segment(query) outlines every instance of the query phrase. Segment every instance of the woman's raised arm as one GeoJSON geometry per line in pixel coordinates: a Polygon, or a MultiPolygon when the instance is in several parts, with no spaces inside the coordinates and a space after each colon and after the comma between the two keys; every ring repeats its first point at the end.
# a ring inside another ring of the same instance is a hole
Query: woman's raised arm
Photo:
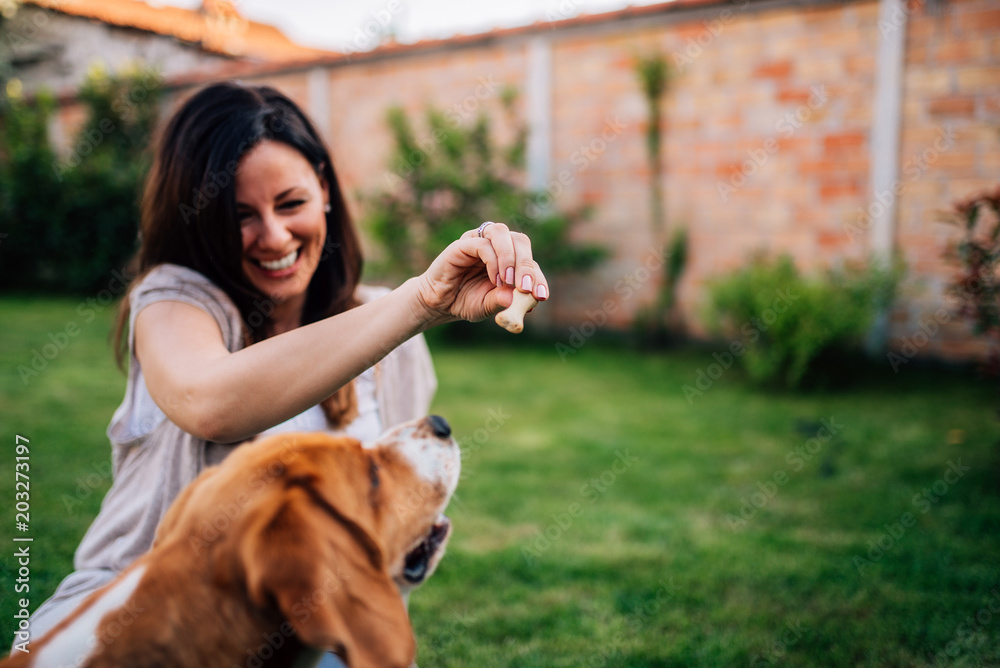
{"type": "Polygon", "coordinates": [[[490,226],[488,238],[468,233],[444,250],[424,273],[381,298],[338,315],[274,336],[232,354],[227,349],[215,320],[200,308],[179,302],[158,302],[145,307],[136,317],[135,350],[151,397],[177,426],[201,439],[236,443],[315,406],[409,338],[436,325],[460,319],[478,321],[511,305],[514,283],[544,301],[548,296],[547,282],[531,255],[528,238],[499,224],[490,226]],[[490,276],[502,278],[500,288],[490,276]]]}

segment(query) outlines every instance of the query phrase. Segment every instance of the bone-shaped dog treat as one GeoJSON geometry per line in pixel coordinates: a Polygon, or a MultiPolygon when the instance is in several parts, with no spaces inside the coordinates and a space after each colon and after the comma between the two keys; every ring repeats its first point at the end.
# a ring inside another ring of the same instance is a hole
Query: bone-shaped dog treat
{"type": "Polygon", "coordinates": [[[526,313],[539,303],[530,292],[523,292],[515,290],[513,294],[513,301],[511,306],[497,314],[495,318],[496,323],[508,331],[515,334],[520,333],[523,329],[523,320],[526,313]]]}

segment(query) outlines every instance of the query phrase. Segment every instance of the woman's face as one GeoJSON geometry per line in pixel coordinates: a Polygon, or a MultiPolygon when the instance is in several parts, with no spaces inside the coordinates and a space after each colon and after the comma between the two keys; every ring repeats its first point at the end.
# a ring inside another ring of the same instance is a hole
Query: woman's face
{"type": "Polygon", "coordinates": [[[328,201],[328,189],[313,167],[298,151],[284,143],[266,140],[255,147],[241,159],[235,181],[237,212],[241,225],[243,255],[242,260],[243,269],[252,284],[279,304],[290,301],[303,303],[308,285],[319,263],[326,236],[325,207],[328,201]]]}

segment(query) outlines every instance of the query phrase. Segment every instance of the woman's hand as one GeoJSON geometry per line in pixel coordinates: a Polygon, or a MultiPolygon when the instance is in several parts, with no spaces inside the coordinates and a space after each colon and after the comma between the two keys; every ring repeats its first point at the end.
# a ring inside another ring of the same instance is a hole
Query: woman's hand
{"type": "Polygon", "coordinates": [[[548,285],[544,275],[532,256],[530,241],[526,235],[512,231],[503,223],[495,223],[467,232],[445,249],[418,279],[418,298],[428,314],[431,325],[457,320],[478,321],[494,315],[511,304],[514,289],[531,293],[541,302],[549,297],[548,285]]]}

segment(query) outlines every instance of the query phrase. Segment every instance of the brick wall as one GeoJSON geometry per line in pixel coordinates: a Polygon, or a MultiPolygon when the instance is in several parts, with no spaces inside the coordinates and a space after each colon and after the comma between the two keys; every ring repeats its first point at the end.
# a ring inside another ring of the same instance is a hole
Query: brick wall
{"type": "MultiPolygon", "coordinates": [[[[870,185],[876,58],[881,30],[878,2],[871,0],[795,5],[741,1],[730,3],[687,2],[622,13],[492,33],[486,36],[387,49],[350,60],[325,63],[318,75],[302,70],[256,77],[275,84],[309,107],[311,86],[321,83],[325,102],[317,107],[354,213],[360,217],[359,190],[370,191],[387,183],[390,143],[384,120],[387,107],[398,104],[414,115],[430,102],[461,123],[482,110],[501,120],[500,87],[510,84],[526,91],[530,72],[529,40],[546,40],[551,51],[551,156],[547,183],[556,207],[592,204],[595,215],[574,234],[612,246],[612,258],[591,276],[558,282],[545,312],[557,325],[578,326],[605,310],[611,326],[625,327],[639,308],[653,299],[659,250],[652,234],[645,140],[646,108],[633,67],[634,56],[657,50],[667,55],[677,70],[664,106],[663,181],[668,224],[690,230],[690,261],[680,289],[681,307],[692,334],[704,333],[698,319],[707,280],[741,266],[753,251],[789,252],[806,271],[869,255],[873,247],[867,214],[884,203],[870,185]]],[[[962,358],[981,352],[963,324],[939,317],[952,271],[940,257],[953,229],[936,222],[936,211],[1000,181],[1000,15],[994,0],[947,0],[930,8],[916,2],[908,6],[898,185],[894,244],[910,267],[905,299],[890,321],[890,342],[897,348],[908,345],[930,317],[942,325],[920,343],[920,354],[962,358]]],[[[523,98],[517,112],[527,113],[523,98]]]]}
{"type": "Polygon", "coordinates": [[[938,12],[915,10],[909,17],[901,151],[901,182],[896,240],[913,274],[908,309],[899,309],[894,322],[895,347],[914,346],[922,352],[949,357],[965,357],[982,352],[982,347],[969,336],[969,327],[953,318],[941,316],[941,308],[951,310],[946,285],[954,271],[942,258],[941,249],[958,232],[954,227],[940,222],[938,212],[956,202],[1000,184],[1000,6],[990,0],[951,0],[938,12]],[[931,337],[920,336],[938,324],[941,330],[931,337]]]}
{"type": "MultiPolygon", "coordinates": [[[[599,206],[593,235],[616,243],[618,252],[592,293],[595,304],[615,296],[613,287],[631,279],[654,250],[651,234],[644,136],[646,109],[631,66],[632,54],[657,49],[668,54],[678,69],[665,106],[664,184],[668,224],[686,226],[690,232],[690,259],[681,289],[681,304],[695,333],[700,331],[697,314],[707,279],[740,266],[755,249],[792,253],[803,267],[817,266],[844,254],[853,254],[839,224],[864,197],[868,161],[866,147],[873,79],[870,56],[875,38],[874,3],[851,4],[815,9],[754,10],[750,5],[723,5],[717,12],[658,28],[610,36],[596,42],[584,34],[557,47],[557,115],[569,126],[557,135],[556,164],[565,164],[573,150],[595,136],[604,117],[617,115],[627,127],[618,142],[588,168],[577,189],[566,194],[567,203],[581,197],[599,206]]],[[[623,325],[638,306],[654,296],[652,280],[615,314],[615,324],[623,325]]]]}

